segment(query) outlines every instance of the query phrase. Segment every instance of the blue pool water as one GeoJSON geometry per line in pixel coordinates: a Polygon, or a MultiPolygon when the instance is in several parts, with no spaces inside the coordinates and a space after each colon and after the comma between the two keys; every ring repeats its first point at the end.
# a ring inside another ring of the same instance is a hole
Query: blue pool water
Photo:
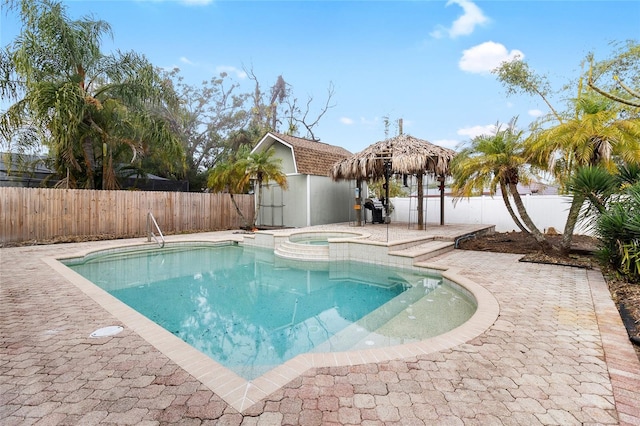
{"type": "Polygon", "coordinates": [[[450,329],[467,319],[475,309],[466,297],[450,297],[451,288],[443,289],[441,277],[364,263],[342,262],[320,264],[285,261],[274,256],[272,251],[228,244],[217,246],[174,246],[157,249],[105,253],[84,258],[65,261],[68,266],[128,305],[247,380],[255,378],[299,354],[312,351],[348,350],[359,339],[362,332],[375,332],[413,303],[428,295],[431,301],[438,291],[444,291],[448,301],[459,300],[469,312],[468,316],[447,325],[450,329]]]}

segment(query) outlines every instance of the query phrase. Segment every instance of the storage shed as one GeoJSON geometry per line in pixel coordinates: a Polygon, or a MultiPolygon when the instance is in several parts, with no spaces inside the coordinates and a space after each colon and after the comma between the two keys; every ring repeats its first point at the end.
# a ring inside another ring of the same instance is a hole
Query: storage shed
{"type": "Polygon", "coordinates": [[[281,160],[282,171],[287,177],[288,189],[284,190],[278,185],[272,182],[263,186],[258,226],[291,227],[303,227],[324,224],[348,222],[353,214],[354,194],[354,183],[350,181],[335,182],[331,177],[331,169],[333,164],[351,156],[350,152],[343,148],[316,141],[273,132],[268,132],[251,152],[263,152],[273,147],[275,151],[275,157],[281,160]]]}

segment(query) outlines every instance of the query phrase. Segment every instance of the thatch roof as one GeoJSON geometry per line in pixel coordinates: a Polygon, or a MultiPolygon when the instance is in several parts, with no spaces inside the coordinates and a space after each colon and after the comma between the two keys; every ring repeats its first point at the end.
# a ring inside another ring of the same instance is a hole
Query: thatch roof
{"type": "Polygon", "coordinates": [[[274,132],[267,133],[267,135],[292,148],[295,161],[295,165],[298,173],[319,176],[331,176],[331,167],[338,161],[344,160],[353,154],[344,148],[320,142],[274,132]]]}
{"type": "Polygon", "coordinates": [[[391,174],[420,175],[430,173],[437,175],[449,175],[449,163],[455,154],[453,150],[435,145],[427,141],[416,138],[407,134],[403,134],[398,136],[375,143],[364,150],[344,160],[338,162],[333,165],[331,176],[335,180],[380,178],[384,176],[384,157],[390,153],[392,161],[391,174]]]}

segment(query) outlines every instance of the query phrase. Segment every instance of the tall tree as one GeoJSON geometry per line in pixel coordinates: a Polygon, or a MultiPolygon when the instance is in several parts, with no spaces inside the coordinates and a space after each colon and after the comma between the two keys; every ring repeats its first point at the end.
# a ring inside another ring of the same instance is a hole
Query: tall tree
{"type": "Polygon", "coordinates": [[[48,148],[58,172],[67,186],[74,187],[113,189],[118,186],[116,174],[120,163],[141,164],[142,157],[153,156],[170,173],[181,173],[183,166],[183,155],[179,142],[163,119],[154,112],[154,107],[176,101],[173,93],[145,57],[132,52],[106,55],[99,50],[103,36],[112,35],[108,22],[87,17],[72,21],[66,14],[66,8],[56,0],[9,0],[8,10],[18,12],[22,23],[21,32],[13,42],[3,48],[0,58],[0,92],[4,98],[15,101],[0,117],[0,135],[7,141],[19,143],[27,139],[15,135],[37,135],[40,142],[48,148]]]}
{"type": "MultiPolygon", "coordinates": [[[[507,88],[508,94],[520,92],[540,96],[551,110],[551,114],[533,125],[531,134],[527,139],[527,151],[530,161],[535,165],[542,168],[547,167],[564,189],[575,172],[581,167],[592,165],[602,165],[612,170],[614,157],[620,162],[634,163],[640,159],[638,124],[639,111],[621,103],[616,105],[593,91],[585,91],[583,85],[585,78],[594,81],[594,76],[601,77],[607,75],[622,73],[631,74],[640,67],[634,58],[640,57],[640,50],[637,50],[637,43],[631,42],[628,52],[621,50],[613,60],[592,65],[588,75],[580,76],[576,85],[567,85],[565,89],[577,86],[577,96],[570,104],[573,108],[561,113],[554,109],[550,101],[551,89],[546,78],[531,71],[525,62],[518,60],[503,64],[494,71],[498,78],[507,88]]],[[[569,252],[574,230],[580,214],[580,210],[585,200],[579,192],[574,194],[563,235],[561,250],[565,253],[569,252]]],[[[591,61],[594,57],[590,55],[586,60],[591,61]]]]}
{"type": "Polygon", "coordinates": [[[325,102],[316,114],[312,113],[313,96],[308,96],[303,110],[298,99],[294,96],[292,86],[285,81],[282,75],[278,76],[275,84],[271,87],[268,95],[262,91],[260,82],[251,68],[245,71],[254,84],[254,90],[251,97],[253,103],[252,112],[251,127],[261,129],[263,134],[269,131],[273,131],[293,135],[299,135],[302,128],[306,131],[304,137],[317,141],[321,139],[314,134],[314,129],[329,109],[335,106],[331,102],[335,92],[334,85],[330,83],[327,92],[327,97],[325,102]]]}
{"type": "Polygon", "coordinates": [[[530,68],[527,62],[516,56],[514,60],[502,62],[501,65],[492,71],[505,88],[508,96],[520,93],[539,96],[549,108],[552,114],[558,121],[562,121],[562,117],[552,105],[550,98],[553,94],[551,86],[546,76],[538,74],[530,68]]]}
{"type": "Polygon", "coordinates": [[[185,83],[177,68],[166,74],[177,93],[180,102],[163,111],[173,130],[181,140],[185,153],[188,170],[187,174],[192,190],[199,191],[206,185],[207,170],[214,167],[239,148],[234,141],[247,126],[250,114],[245,106],[250,94],[238,92],[239,84],[231,80],[227,73],[222,73],[197,86],[185,83]]]}
{"type": "Polygon", "coordinates": [[[528,214],[517,188],[518,183],[528,183],[529,175],[524,145],[523,132],[516,129],[516,119],[513,119],[506,128],[496,127],[495,134],[478,136],[472,139],[469,145],[463,148],[454,158],[451,165],[451,170],[454,181],[452,188],[456,197],[468,197],[488,189],[493,196],[499,188],[506,207],[512,218],[521,231],[530,233],[544,249],[548,249],[549,245],[544,235],[539,230],[528,214]],[[514,212],[509,194],[513,200],[520,217],[514,212]]]}
{"type": "Polygon", "coordinates": [[[314,99],[313,96],[309,95],[304,107],[304,112],[298,102],[298,98],[287,97],[287,119],[289,127],[287,133],[292,134],[297,134],[301,127],[305,129],[306,133],[305,137],[312,140],[317,141],[321,139],[314,134],[314,129],[329,109],[336,105],[331,103],[335,90],[333,83],[330,83],[327,92],[327,98],[317,115],[312,115],[311,110],[311,105],[314,99]]]}
{"type": "Polygon", "coordinates": [[[617,44],[617,50],[612,58],[599,61],[595,61],[595,56],[592,52],[587,56],[586,60],[589,64],[589,68],[587,78],[587,83],[589,87],[598,93],[614,101],[627,106],[636,107],[640,107],[640,43],[634,40],[629,40],[625,42],[617,44]]]}
{"type": "Polygon", "coordinates": [[[263,92],[261,84],[253,69],[245,69],[249,79],[254,83],[254,89],[250,97],[252,102],[250,127],[256,129],[260,129],[259,133],[263,134],[270,131],[280,131],[280,126],[282,122],[280,118],[283,102],[290,94],[291,90],[289,86],[280,74],[268,93],[263,92]]]}
{"type": "MultiPolygon", "coordinates": [[[[570,159],[563,169],[561,181],[567,182],[579,167],[599,165],[611,171],[615,171],[616,167],[615,159],[623,163],[640,164],[640,117],[621,118],[620,111],[610,100],[596,94],[581,94],[575,101],[575,112],[573,117],[553,127],[532,134],[528,140],[528,150],[536,161],[541,164],[552,164],[556,158],[570,159]]],[[[563,235],[561,250],[567,254],[570,250],[573,234],[585,198],[578,194],[573,197],[563,235]]]]}
{"type": "Polygon", "coordinates": [[[278,128],[279,121],[277,112],[278,106],[283,104],[285,100],[289,97],[290,93],[290,87],[285,81],[281,74],[277,78],[276,82],[271,88],[271,94],[269,103],[267,107],[268,108],[271,121],[270,127],[274,130],[278,128]]]}

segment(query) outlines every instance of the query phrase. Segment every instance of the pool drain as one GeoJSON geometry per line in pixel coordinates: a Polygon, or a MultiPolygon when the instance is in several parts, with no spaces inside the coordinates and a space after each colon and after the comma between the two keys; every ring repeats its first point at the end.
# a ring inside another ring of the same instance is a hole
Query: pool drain
{"type": "Polygon", "coordinates": [[[89,338],[94,338],[107,337],[115,335],[119,333],[123,330],[123,327],[119,326],[108,326],[99,329],[90,334],[89,338]]]}

